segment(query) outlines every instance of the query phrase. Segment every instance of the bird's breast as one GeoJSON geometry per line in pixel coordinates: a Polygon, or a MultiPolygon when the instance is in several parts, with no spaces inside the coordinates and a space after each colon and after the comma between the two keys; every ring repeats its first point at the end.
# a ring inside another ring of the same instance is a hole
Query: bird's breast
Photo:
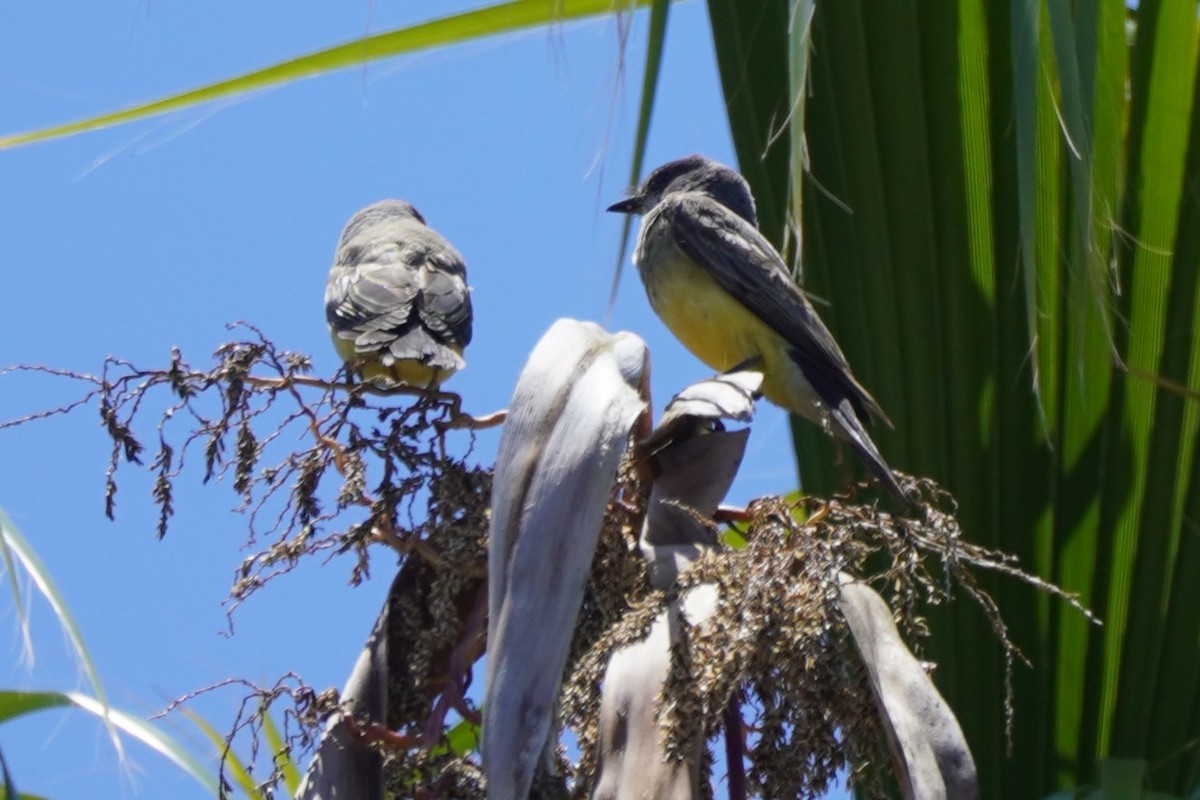
{"type": "Polygon", "coordinates": [[[824,414],[819,398],[788,351],[789,347],[782,337],[725,290],[708,272],[690,259],[667,238],[652,237],[639,243],[635,258],[652,307],[678,340],[691,352],[716,371],[724,372],[753,358],[761,359],[757,368],[764,373],[763,393],[774,403],[810,419],[821,420],[824,414]]]}
{"type": "Polygon", "coordinates": [[[760,320],[719,285],[708,273],[670,243],[654,252],[643,252],[639,267],[651,305],[662,320],[687,349],[715,370],[724,371],[761,354],[767,345],[776,335],[760,320]]]}

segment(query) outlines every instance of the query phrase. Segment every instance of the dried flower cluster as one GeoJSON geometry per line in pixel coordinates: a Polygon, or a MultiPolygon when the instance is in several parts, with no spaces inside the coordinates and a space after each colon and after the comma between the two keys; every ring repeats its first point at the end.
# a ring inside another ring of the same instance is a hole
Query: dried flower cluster
{"type": "MultiPolygon", "coordinates": [[[[994,602],[977,584],[973,570],[1002,572],[1060,597],[1080,608],[1073,598],[1016,568],[1011,557],[966,542],[953,515],[953,500],[930,481],[915,481],[924,500],[917,514],[900,517],[848,497],[810,498],[797,504],[770,497],[751,504],[744,549],[708,552],[681,575],[673,596],[643,589],[620,620],[611,625],[580,660],[564,687],[563,709],[583,748],[575,782],[584,790],[595,761],[596,717],[603,669],[612,650],[639,641],[669,602],[701,584],[715,585],[720,599],[715,615],[698,628],[684,624],[683,637],[673,650],[672,672],[658,713],[667,733],[666,752],[683,757],[701,737],[709,739],[728,726],[730,708],[737,710],[737,729],[726,731],[747,760],[746,797],[817,797],[827,791],[842,769],[869,795],[883,795],[880,771],[871,767],[888,761],[880,719],[839,608],[838,574],[851,574],[874,585],[888,600],[903,631],[914,646],[928,634],[922,611],[960,591],[977,602],[993,626],[1010,666],[1019,653],[1008,637],[994,602]]],[[[623,568],[608,565],[614,579],[595,573],[591,586],[628,586],[616,578],[623,568]]],[[[709,785],[711,776],[706,770],[701,785],[709,785]]],[[[626,547],[627,559],[641,560],[626,547]]],[[[613,597],[593,607],[617,603],[613,597]]]]}

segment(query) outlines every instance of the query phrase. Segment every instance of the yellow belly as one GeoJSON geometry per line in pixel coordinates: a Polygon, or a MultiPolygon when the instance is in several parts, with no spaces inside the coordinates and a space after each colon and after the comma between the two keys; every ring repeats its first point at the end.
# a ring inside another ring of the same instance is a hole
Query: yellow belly
{"type": "Polygon", "coordinates": [[[398,360],[386,367],[375,354],[366,354],[357,352],[352,341],[331,335],[338,354],[346,363],[366,381],[370,381],[383,388],[399,384],[419,388],[437,389],[441,382],[453,375],[453,370],[435,368],[416,360],[398,360]]]}
{"type": "Polygon", "coordinates": [[[756,368],[764,373],[763,393],[773,403],[806,417],[817,419],[821,413],[816,396],[798,367],[788,354],[788,346],[783,338],[721,287],[711,276],[672,247],[671,255],[654,259],[655,268],[643,276],[652,307],[671,331],[687,349],[716,371],[724,372],[753,358],[761,358],[761,363],[756,368]]]}
{"type": "Polygon", "coordinates": [[[717,371],[725,371],[749,359],[762,354],[764,340],[775,334],[762,322],[732,297],[704,271],[679,254],[675,257],[657,259],[654,270],[646,275],[646,288],[652,307],[675,336],[696,356],[717,371]]]}

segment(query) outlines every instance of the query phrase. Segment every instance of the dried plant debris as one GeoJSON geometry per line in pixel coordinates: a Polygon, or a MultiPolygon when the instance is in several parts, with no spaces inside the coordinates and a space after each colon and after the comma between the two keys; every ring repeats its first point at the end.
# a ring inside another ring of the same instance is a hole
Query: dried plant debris
{"type": "MultiPolygon", "coordinates": [[[[193,692],[175,700],[154,718],[160,718],[202,695],[233,688],[243,694],[230,731],[225,735],[217,766],[220,799],[235,797],[230,773],[242,769],[254,780],[260,796],[269,797],[284,780],[286,765],[301,763],[314,751],[322,728],[329,719],[341,712],[339,693],[332,689],[319,692],[308,686],[295,673],[287,673],[270,686],[260,686],[244,679],[229,679],[193,692]],[[281,749],[272,751],[264,728],[272,725],[278,733],[281,749]],[[269,769],[265,777],[261,776],[260,764],[265,761],[269,769]],[[231,759],[237,760],[237,766],[231,765],[231,759]]],[[[204,723],[199,717],[191,715],[198,725],[204,723]]]]}
{"type": "Polygon", "coordinates": [[[436,751],[420,751],[407,758],[396,758],[385,763],[384,797],[397,800],[408,800],[442,798],[461,800],[487,800],[486,783],[481,769],[474,759],[455,755],[448,750],[436,751]]]}
{"type": "Polygon", "coordinates": [[[573,730],[578,740],[581,758],[570,770],[576,787],[586,785],[595,771],[595,748],[602,679],[609,655],[616,647],[644,639],[660,609],[666,595],[651,588],[646,562],[637,549],[637,537],[650,486],[638,472],[635,460],[628,453],[619,471],[614,493],[600,533],[572,643],[559,702],[563,722],[573,730]]]}
{"type": "Polygon", "coordinates": [[[422,530],[423,558],[411,560],[401,569],[388,600],[389,729],[406,730],[412,726],[432,732],[433,744],[440,737],[444,716],[431,726],[429,716],[433,699],[450,691],[447,702],[461,706],[473,664],[483,649],[486,559],[487,501],[490,491],[490,473],[448,470],[434,482],[428,529],[422,530]]]}
{"type": "MultiPolygon", "coordinates": [[[[1002,645],[1009,666],[1020,654],[1009,638],[994,601],[979,587],[973,571],[997,571],[1063,598],[1091,618],[1072,596],[1018,569],[1011,557],[966,542],[958,526],[951,498],[929,481],[915,481],[923,499],[917,515],[902,518],[844,496],[827,499],[809,498],[799,506],[771,497],[750,506],[749,543],[742,551],[708,551],[681,575],[673,597],[705,584],[717,587],[719,600],[715,614],[698,627],[684,624],[672,652],[672,668],[658,716],[667,733],[663,751],[678,757],[691,751],[696,736],[714,737],[731,698],[743,708],[747,791],[753,797],[817,797],[844,768],[868,795],[883,795],[868,765],[887,763],[886,738],[863,670],[839,608],[839,573],[849,573],[876,587],[888,601],[904,635],[913,643],[928,635],[922,610],[960,593],[979,604],[1002,645]],[[867,564],[886,563],[883,571],[868,575],[867,564]]],[[[564,689],[564,711],[584,750],[578,779],[585,784],[594,765],[599,684],[609,652],[641,640],[671,598],[660,592],[645,592],[578,662],[564,689]]],[[[1005,707],[1013,707],[1010,690],[1005,707]]]]}
{"type": "MultiPolygon", "coordinates": [[[[228,480],[249,520],[246,547],[253,552],[238,566],[230,596],[231,609],[276,576],[292,570],[305,555],[353,553],[356,558],[350,581],[357,583],[369,573],[368,545],[381,541],[404,555],[425,548],[424,532],[436,524],[435,484],[443,474],[469,472],[470,442],[462,455],[452,455],[445,439],[450,428],[473,428],[476,421],[461,412],[459,398],[454,394],[347,382],[341,372],[332,380],[313,379],[308,356],[282,350],[251,324],[238,323],[230,327],[246,337],[220,346],[209,369],[195,367],[175,348],[165,368],[145,369],[125,360],[108,357],[99,376],[38,366],[15,367],[0,371],[44,374],[85,384],[85,394],[69,403],[0,423],[0,429],[60,415],[95,402],[112,445],[105,481],[105,514],[115,516],[120,472],[127,465],[143,466],[152,476],[151,496],[158,511],[157,535],[165,536],[176,509],[176,483],[190,460],[201,459],[200,481],[228,480]]],[[[481,424],[499,423],[503,415],[494,415],[481,424]]]]}
{"type": "MultiPolygon", "coordinates": [[[[473,797],[469,786],[481,786],[478,769],[463,758],[449,753],[443,742],[453,714],[477,721],[478,715],[465,696],[484,643],[487,506],[491,474],[480,470],[448,469],[431,481],[427,518],[419,527],[422,545],[417,557],[407,559],[395,578],[386,603],[384,621],[387,686],[385,719],[374,719],[333,688],[318,693],[289,673],[267,689],[233,679],[172,702],[169,711],[199,694],[233,685],[248,691],[226,740],[231,752],[236,744],[251,753],[247,767],[253,775],[262,743],[262,715],[270,704],[283,709],[288,757],[300,764],[312,754],[320,731],[333,723],[345,724],[340,751],[357,745],[375,750],[386,760],[385,775],[399,775],[401,784],[421,790],[395,796],[473,797]]],[[[270,770],[258,785],[263,792],[273,791],[283,774],[278,761],[271,761],[270,770]]],[[[227,768],[222,760],[222,779],[227,768]]]]}
{"type": "Polygon", "coordinates": [[[247,336],[216,349],[213,366],[197,369],[176,349],[165,368],[147,369],[110,357],[99,376],[40,367],[8,369],[82,383],[84,395],[66,404],[0,424],[0,429],[52,417],[95,402],[112,445],[105,483],[105,512],[115,515],[118,484],[132,479],[123,472],[131,465],[146,469],[159,515],[158,536],[165,535],[177,504],[175,486],[189,465],[201,483],[225,481],[237,495],[236,507],[249,518],[246,545],[252,552],[237,569],[228,603],[230,611],[273,578],[291,570],[306,556],[352,553],[355,558],[352,582],[367,576],[369,545],[386,544],[389,570],[399,555],[400,570],[389,598],[387,663],[389,704],[387,719],[369,720],[340,703],[336,689],[318,693],[290,674],[266,689],[235,679],[179,699],[172,708],[207,690],[233,685],[247,692],[226,741],[250,752],[249,767],[268,795],[281,776],[279,763],[260,760],[263,709],[273,701],[276,713],[291,698],[284,716],[289,753],[296,762],[308,757],[324,725],[342,719],[358,739],[396,761],[428,752],[443,739],[449,715],[477,716],[464,697],[484,642],[486,607],[486,544],[492,471],[469,463],[474,434],[451,434],[452,429],[483,427],[503,420],[499,413],[480,422],[463,414],[457,395],[347,382],[341,372],[330,381],[311,377],[308,357],[281,350],[254,326],[239,324],[236,329],[247,336]]]}
{"type": "Polygon", "coordinates": [[[606,631],[625,617],[633,606],[651,591],[646,563],[637,550],[637,533],[641,525],[642,511],[649,496],[648,485],[639,473],[630,447],[620,466],[612,498],[608,504],[603,526],[599,535],[570,652],[569,666],[583,656],[606,631]]]}

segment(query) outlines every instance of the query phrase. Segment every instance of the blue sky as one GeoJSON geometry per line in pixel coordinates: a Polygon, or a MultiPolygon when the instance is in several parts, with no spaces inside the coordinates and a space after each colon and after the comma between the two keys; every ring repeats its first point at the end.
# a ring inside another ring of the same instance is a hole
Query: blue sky
{"type": "MultiPolygon", "coordinates": [[[[648,18],[637,14],[622,61],[616,18],[539,30],[367,65],[215,105],[0,153],[0,258],[8,290],[0,364],[38,364],[92,373],[110,353],[152,368],[166,364],[172,345],[201,366],[235,320],[253,321],[283,348],[311,353],[320,376],[336,369],[320,306],[325,277],[340,228],[356,209],[386,196],[410,200],[465,255],[477,318],[467,368],[449,384],[474,412],[505,407],[523,361],[541,334],[560,316],[594,320],[643,335],[651,348],[656,406],[709,371],[673,340],[650,311],[633,268],[626,269],[611,320],[605,320],[622,219],[602,210],[626,191],[648,18]]],[[[226,637],[223,601],[243,552],[246,524],[227,485],[201,487],[198,469],[178,481],[177,514],[166,540],[155,541],[149,478],[125,470],[114,524],[102,518],[107,444],[93,408],[0,433],[0,505],[34,544],[77,615],[114,706],[148,716],[179,695],[234,675],[266,684],[291,669],[315,687],[341,686],[375,618],[392,574],[387,553],[376,556],[372,582],[349,588],[350,558],[310,564],[254,598],[236,614],[236,635],[226,637]]],[[[47,1],[0,5],[0,135],[65,122],[193,87],[350,39],[440,16],[470,4],[421,2],[96,3],[47,1]]],[[[198,786],[164,760],[132,744],[133,771],[118,768],[102,727],[79,713],[66,712],[0,726],[0,744],[22,790],[56,798],[205,796],[198,786]]],[[[647,166],[694,152],[734,162],[703,3],[686,1],[673,7],[647,166]]],[[[22,664],[11,600],[5,600],[2,630],[10,630],[4,687],[65,689],[84,685],[46,606],[33,603],[37,662],[22,664]]],[[[784,413],[766,405],[761,409],[732,502],[794,489],[795,475],[784,413]]],[[[72,400],[79,389],[60,380],[0,376],[0,420],[72,400]]],[[[240,695],[228,690],[194,706],[220,730],[229,725],[240,695]]],[[[480,438],[476,457],[490,463],[495,434],[480,438]]],[[[171,717],[166,724],[200,744],[187,721],[171,717]]]]}

